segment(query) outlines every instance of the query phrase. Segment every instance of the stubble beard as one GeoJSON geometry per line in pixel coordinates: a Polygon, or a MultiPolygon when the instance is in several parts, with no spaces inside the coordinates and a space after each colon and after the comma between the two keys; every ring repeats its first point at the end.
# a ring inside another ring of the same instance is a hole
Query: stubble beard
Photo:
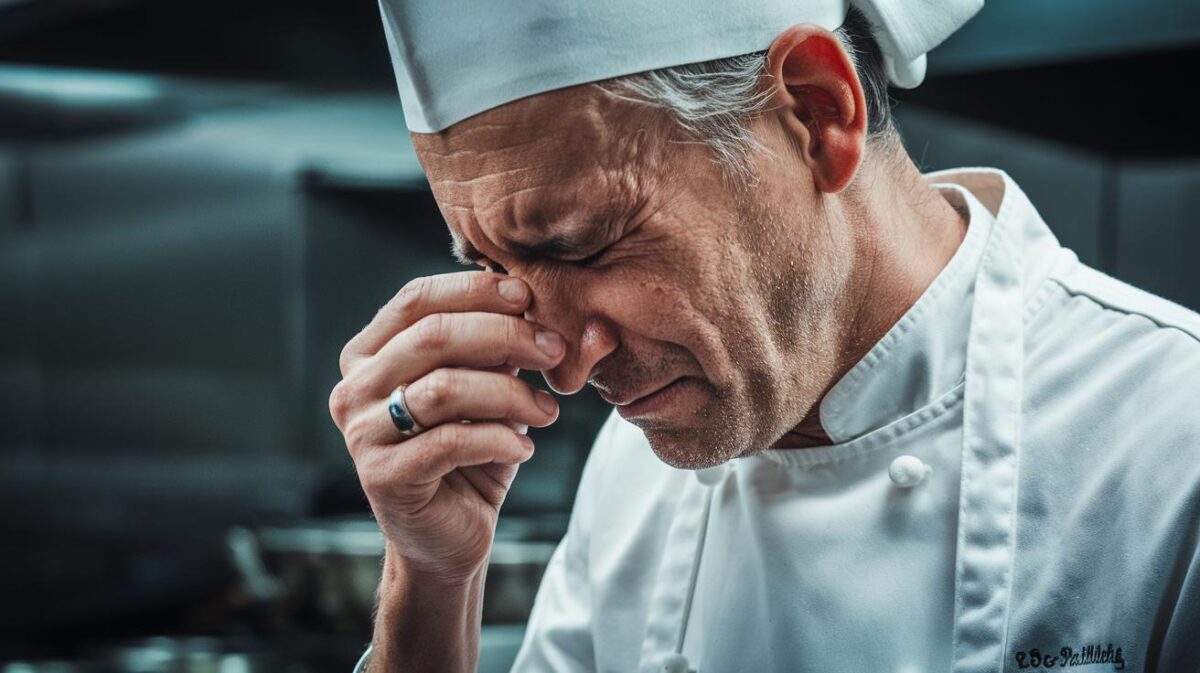
{"type": "Polygon", "coordinates": [[[727,393],[708,382],[703,382],[707,392],[708,403],[693,411],[694,423],[686,427],[647,424],[642,429],[653,451],[664,462],[676,468],[694,470],[717,465],[744,454],[755,440],[749,430],[754,424],[746,404],[739,404],[727,393]]]}
{"type": "Polygon", "coordinates": [[[824,237],[840,225],[815,212],[808,221],[798,221],[793,214],[779,211],[755,197],[753,191],[738,191],[736,212],[742,220],[737,229],[751,236],[738,238],[751,281],[747,286],[759,299],[762,319],[733,326],[727,336],[726,350],[744,356],[733,363],[741,375],[738,385],[718,385],[705,381],[709,401],[694,412],[692,427],[642,427],[653,450],[665,463],[681,469],[700,469],[764,451],[799,424],[819,401],[830,347],[837,336],[820,327],[837,313],[840,264],[824,237]]]}

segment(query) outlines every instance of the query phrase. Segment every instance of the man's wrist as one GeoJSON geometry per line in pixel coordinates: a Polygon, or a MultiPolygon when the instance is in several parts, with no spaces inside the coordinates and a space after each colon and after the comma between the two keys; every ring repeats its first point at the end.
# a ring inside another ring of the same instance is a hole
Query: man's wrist
{"type": "Polygon", "coordinates": [[[477,663],[481,623],[483,587],[486,567],[457,581],[431,576],[415,570],[389,547],[385,560],[383,578],[380,585],[374,638],[364,670],[440,671],[445,673],[474,671],[477,663]]]}

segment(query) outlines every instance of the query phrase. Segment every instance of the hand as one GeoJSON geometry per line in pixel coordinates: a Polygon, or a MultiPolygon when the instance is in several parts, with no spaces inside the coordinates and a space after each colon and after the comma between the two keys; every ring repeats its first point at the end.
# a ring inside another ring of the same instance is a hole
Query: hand
{"type": "Polygon", "coordinates": [[[347,343],[340,357],[342,380],[334,387],[329,400],[331,415],[343,435],[364,490],[396,561],[408,572],[449,583],[465,582],[483,568],[489,553],[500,507],[520,464],[531,457],[534,448],[524,429],[549,425],[558,417],[558,404],[548,392],[533,389],[515,375],[519,369],[548,369],[558,364],[565,352],[564,338],[521,317],[532,299],[530,288],[519,279],[492,272],[470,271],[416,279],[407,285],[380,310],[370,324],[347,343]],[[406,382],[405,404],[423,432],[409,438],[402,437],[388,415],[387,404],[392,390],[406,382]]]}

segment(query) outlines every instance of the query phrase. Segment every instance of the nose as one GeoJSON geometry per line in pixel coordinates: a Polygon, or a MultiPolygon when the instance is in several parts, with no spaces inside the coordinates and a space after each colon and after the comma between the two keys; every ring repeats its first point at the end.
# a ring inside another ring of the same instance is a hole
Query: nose
{"type": "Polygon", "coordinates": [[[616,349],[619,344],[616,330],[611,323],[600,315],[589,314],[579,296],[571,297],[561,297],[544,293],[538,294],[536,287],[534,291],[535,300],[526,313],[527,319],[553,330],[563,336],[566,343],[566,353],[558,365],[542,372],[548,385],[559,394],[572,394],[581,390],[588,380],[597,364],[616,349]]]}

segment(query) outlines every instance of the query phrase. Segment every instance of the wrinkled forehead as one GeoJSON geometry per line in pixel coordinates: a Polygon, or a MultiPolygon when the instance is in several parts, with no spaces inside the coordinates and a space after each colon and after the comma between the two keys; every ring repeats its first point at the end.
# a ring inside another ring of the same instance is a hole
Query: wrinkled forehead
{"type": "Polygon", "coordinates": [[[458,123],[437,134],[413,134],[413,143],[444,213],[465,208],[480,214],[494,208],[513,207],[515,201],[564,201],[605,190],[628,189],[627,182],[645,174],[652,160],[650,153],[661,144],[660,137],[666,130],[661,113],[639,104],[614,98],[593,85],[583,85],[528,97],[485,112],[458,123]]]}

